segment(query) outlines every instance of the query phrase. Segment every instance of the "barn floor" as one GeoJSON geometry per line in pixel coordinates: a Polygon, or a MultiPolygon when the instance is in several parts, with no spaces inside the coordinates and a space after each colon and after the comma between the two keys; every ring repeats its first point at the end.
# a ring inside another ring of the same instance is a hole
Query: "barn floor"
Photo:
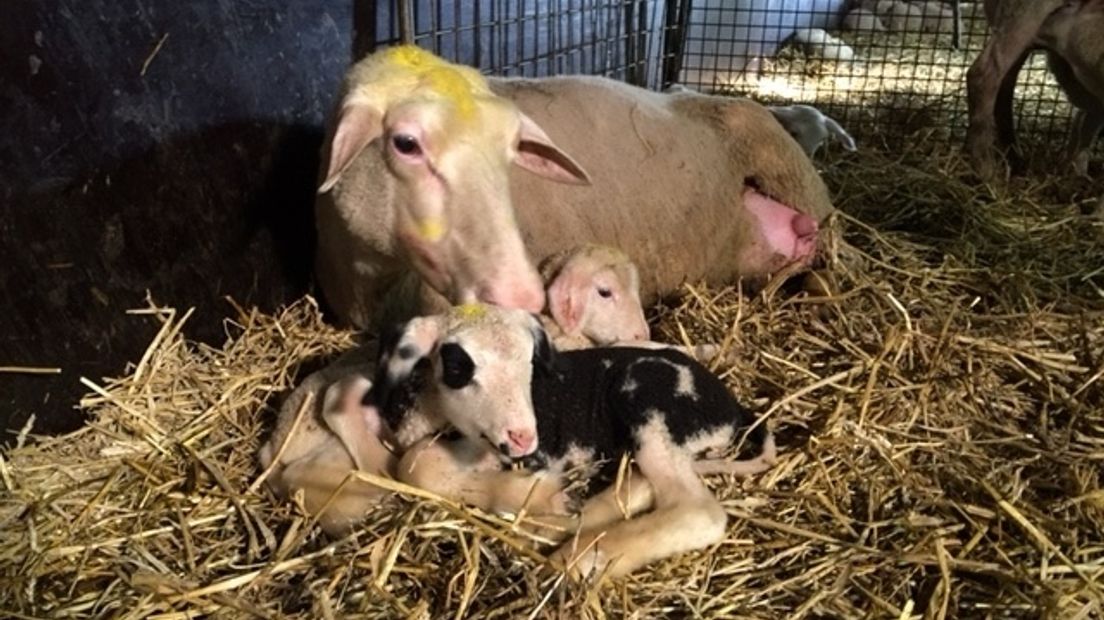
{"type": "Polygon", "coordinates": [[[277,503],[259,484],[255,455],[276,396],[291,385],[300,365],[351,347],[352,336],[325,326],[308,300],[274,316],[241,310],[222,349],[189,344],[182,339],[183,312],[157,311],[165,327],[125,378],[96,387],[85,405],[94,423],[71,436],[26,443],[0,460],[1,614],[6,616],[131,617],[183,618],[191,614],[274,617],[845,618],[1090,618],[1104,615],[1104,274],[1104,221],[1081,215],[1093,193],[1061,179],[994,188],[975,185],[959,157],[945,148],[892,153],[862,151],[829,160],[824,170],[838,207],[842,241],[828,248],[828,291],[813,295],[789,282],[753,295],[688,287],[684,300],[653,311],[662,337],[726,343],[731,358],[717,368],[740,397],[768,419],[779,436],[782,457],[773,471],[746,481],[711,480],[730,514],[728,538],[715,548],[662,562],[627,579],[595,589],[566,583],[529,548],[527,536],[508,522],[410,491],[372,514],[363,528],[344,540],[326,540],[295,508],[277,503]]]}

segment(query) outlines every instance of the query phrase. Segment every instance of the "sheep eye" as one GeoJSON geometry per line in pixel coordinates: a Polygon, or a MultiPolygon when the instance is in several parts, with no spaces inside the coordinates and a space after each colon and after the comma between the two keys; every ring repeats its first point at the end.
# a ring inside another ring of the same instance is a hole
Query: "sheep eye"
{"type": "Polygon", "coordinates": [[[421,154],[421,148],[416,139],[412,136],[405,134],[397,134],[392,137],[392,143],[396,151],[403,155],[414,156],[421,154]]]}
{"type": "Polygon", "coordinates": [[[445,343],[440,348],[440,354],[442,365],[442,382],[451,389],[460,389],[474,383],[474,375],[475,365],[473,360],[459,344],[453,343],[445,343]]]}
{"type": "Polygon", "coordinates": [[[612,297],[612,291],[608,288],[602,287],[598,287],[597,291],[599,295],[603,298],[608,298],[612,297]]]}

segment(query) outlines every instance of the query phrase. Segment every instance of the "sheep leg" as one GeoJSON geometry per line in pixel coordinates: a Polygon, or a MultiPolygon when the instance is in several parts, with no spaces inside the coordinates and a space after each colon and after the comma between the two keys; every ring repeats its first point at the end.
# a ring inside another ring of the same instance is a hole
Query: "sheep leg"
{"type": "Polygon", "coordinates": [[[341,483],[357,468],[338,438],[330,436],[316,447],[315,451],[287,465],[276,482],[277,491],[287,497],[301,491],[303,506],[309,514],[317,515],[319,526],[330,536],[343,536],[387,495],[388,491],[361,480],[352,479],[342,488],[341,483]]]}
{"type": "Polygon", "coordinates": [[[1016,141],[1015,117],[1014,112],[1015,88],[1018,76],[1031,52],[1026,52],[1018,58],[1008,71],[1001,83],[995,103],[994,112],[994,117],[997,129],[997,143],[1001,151],[1005,154],[1010,166],[1018,171],[1024,166],[1016,141]]]}
{"type": "Polygon", "coordinates": [[[655,511],[614,524],[603,532],[594,531],[580,534],[575,539],[564,544],[555,553],[554,560],[566,567],[572,575],[583,578],[601,572],[610,577],[623,576],[649,563],[717,543],[724,538],[727,517],[722,506],[695,474],[692,458],[664,437],[665,433],[645,431],[638,433],[640,446],[636,454],[636,463],[655,491],[655,511]]]}
{"type": "Polygon", "coordinates": [[[1021,9],[1019,14],[1009,15],[998,9],[998,14],[993,17],[993,32],[986,42],[985,46],[967,72],[967,86],[969,117],[967,136],[967,153],[979,173],[986,178],[995,178],[999,172],[995,144],[998,137],[998,124],[1007,125],[1007,121],[996,119],[998,114],[1006,114],[997,110],[998,101],[1003,93],[1009,100],[1017,69],[1028,52],[1039,29],[1049,12],[1048,3],[1038,2],[1041,6],[1021,9]]]}
{"type": "Polygon", "coordinates": [[[1098,110],[1091,110],[1077,109],[1072,124],[1066,150],[1068,160],[1077,174],[1084,177],[1088,177],[1089,150],[1104,124],[1104,113],[1098,110]]]}
{"type": "MultiPolygon", "coordinates": [[[[584,533],[606,528],[616,522],[629,519],[651,508],[655,497],[653,486],[634,466],[621,481],[610,485],[585,501],[580,509],[578,531],[584,533]]],[[[696,460],[693,464],[694,472],[700,476],[719,475],[728,475],[743,477],[754,475],[768,470],[775,464],[777,455],[774,439],[772,435],[764,445],[761,454],[753,458],[735,461],[721,458],[696,460]]]]}
{"type": "Polygon", "coordinates": [[[436,493],[444,497],[472,505],[488,512],[516,514],[524,508],[529,514],[556,517],[554,525],[570,528],[571,524],[562,483],[558,476],[538,474],[519,470],[502,470],[498,456],[483,442],[462,438],[454,441],[426,438],[417,443],[404,454],[398,466],[398,477],[401,481],[436,493]]]}
{"type": "MultiPolygon", "coordinates": [[[[390,475],[396,459],[379,438],[385,427],[374,408],[363,406],[360,402],[372,383],[357,374],[351,374],[331,384],[325,391],[321,417],[330,432],[323,426],[315,424],[304,427],[306,431],[300,431],[300,449],[295,458],[274,471],[269,483],[278,494],[285,498],[302,491],[303,507],[311,514],[316,515],[323,530],[332,535],[342,535],[363,518],[366,513],[388,493],[384,490],[360,480],[351,480],[342,488],[341,483],[356,469],[379,475],[390,475]]],[[[274,448],[270,441],[262,453],[262,461],[272,462],[274,448]]]]}
{"type": "Polygon", "coordinates": [[[731,460],[719,458],[703,459],[696,460],[693,464],[694,471],[699,475],[716,475],[723,474],[744,477],[764,472],[771,468],[777,461],[777,450],[773,435],[768,434],[759,455],[750,459],[736,460],[731,460]]]}
{"type": "Polygon", "coordinates": [[[627,520],[651,508],[654,502],[654,490],[650,482],[634,466],[629,468],[626,476],[619,482],[615,482],[586,500],[581,507],[577,530],[583,533],[604,529],[617,522],[627,520]]]}

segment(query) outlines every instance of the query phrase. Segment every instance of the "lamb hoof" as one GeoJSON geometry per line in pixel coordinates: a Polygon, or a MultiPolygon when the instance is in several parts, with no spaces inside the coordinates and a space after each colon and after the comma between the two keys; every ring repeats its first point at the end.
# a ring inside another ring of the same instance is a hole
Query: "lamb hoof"
{"type": "Polygon", "coordinates": [[[595,536],[580,536],[565,543],[555,551],[551,559],[556,567],[565,570],[570,578],[576,581],[582,581],[593,578],[604,573],[611,560],[595,540],[595,536]]]}
{"type": "Polygon", "coordinates": [[[706,363],[710,362],[720,354],[721,350],[720,345],[711,343],[695,344],[692,350],[693,351],[693,355],[699,362],[706,363]]]}
{"type": "Polygon", "coordinates": [[[577,514],[580,510],[579,502],[575,501],[566,491],[560,491],[552,496],[549,503],[553,513],[563,515],[572,515],[577,514]]]}

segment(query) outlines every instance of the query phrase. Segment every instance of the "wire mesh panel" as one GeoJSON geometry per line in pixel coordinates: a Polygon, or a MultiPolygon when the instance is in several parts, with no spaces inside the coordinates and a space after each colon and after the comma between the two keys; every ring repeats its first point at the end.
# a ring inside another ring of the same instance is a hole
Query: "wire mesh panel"
{"type": "MultiPolygon", "coordinates": [[[[959,140],[966,129],[966,72],[986,40],[987,26],[980,2],[943,0],[587,0],[391,0],[372,4],[373,47],[393,44],[400,40],[400,14],[409,11],[413,42],[442,56],[500,75],[538,76],[579,73],[603,75],[652,88],[662,88],[676,82],[704,92],[749,96],[763,103],[803,103],[815,105],[842,122],[853,135],[893,142],[894,136],[912,136],[916,130],[930,130],[936,139],[959,140]]],[[[1026,62],[1018,80],[1016,104],[1020,137],[1026,142],[1063,139],[1072,110],[1046,67],[1045,55],[1037,53],[1026,62]]]]}
{"type": "MultiPolygon", "coordinates": [[[[511,76],[538,76],[579,73],[603,75],[641,85],[656,87],[662,82],[663,27],[666,3],[660,0],[408,0],[406,10],[411,11],[414,43],[452,60],[478,67],[489,73],[511,76]]],[[[375,46],[391,45],[400,41],[400,14],[404,9],[402,0],[375,3],[375,46]]]]}
{"type": "MultiPolygon", "coordinates": [[[[980,2],[867,0],[694,0],[687,18],[680,79],[686,86],[708,92],[745,95],[765,103],[805,103],[815,105],[840,120],[853,134],[886,137],[912,135],[914,130],[931,129],[941,138],[959,139],[966,128],[966,72],[984,43],[988,29],[980,2]]],[[[1044,54],[1036,53],[1025,64],[1018,81],[1016,103],[1020,135],[1030,140],[1061,138],[1065,131],[1072,111],[1047,68],[1044,54]]]]}

